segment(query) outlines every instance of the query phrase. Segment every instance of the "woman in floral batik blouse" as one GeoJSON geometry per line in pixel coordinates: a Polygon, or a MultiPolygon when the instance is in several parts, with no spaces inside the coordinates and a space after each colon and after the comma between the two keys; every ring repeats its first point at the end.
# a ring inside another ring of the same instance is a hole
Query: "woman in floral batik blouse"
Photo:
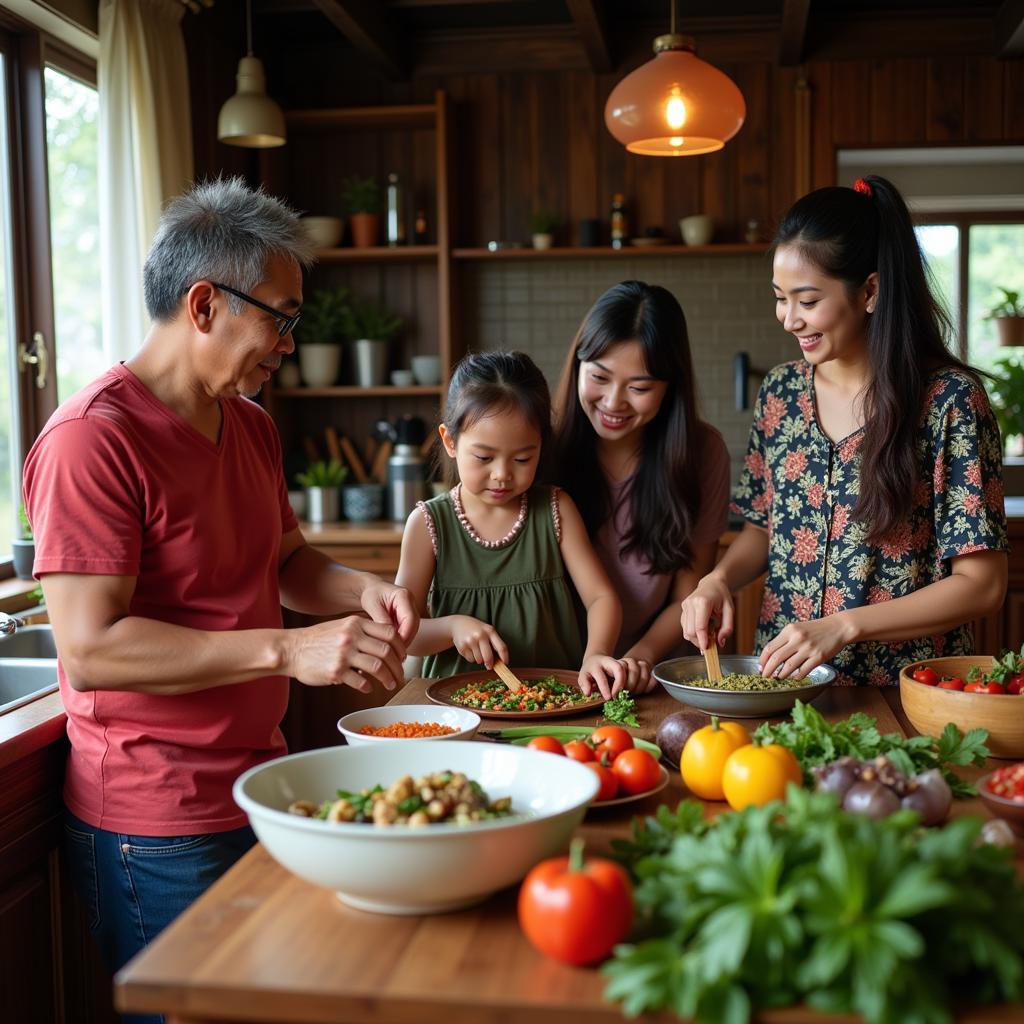
{"type": "Polygon", "coordinates": [[[909,213],[899,192],[884,178],[869,176],[850,188],[822,188],[798,200],[784,219],[774,244],[773,275],[777,319],[798,341],[803,359],[776,366],[764,379],[758,398],[744,470],[735,491],[733,507],[747,522],[721,562],[682,603],[683,634],[703,650],[711,620],[720,621],[720,643],[733,631],[732,593],[768,569],[755,647],[762,674],[801,678],[826,660],[836,667],[840,684],[895,685],[900,667],[914,660],[972,652],[969,620],[995,612],[1004,600],[1007,575],[1007,542],[998,430],[979,376],[946,349],[948,321],[930,291],[909,213]]]}

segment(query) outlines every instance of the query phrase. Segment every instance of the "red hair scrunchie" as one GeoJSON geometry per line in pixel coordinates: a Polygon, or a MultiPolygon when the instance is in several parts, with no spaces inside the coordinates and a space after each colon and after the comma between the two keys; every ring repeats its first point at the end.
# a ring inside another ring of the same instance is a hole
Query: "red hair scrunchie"
{"type": "Polygon", "coordinates": [[[873,198],[873,190],[870,184],[863,178],[857,178],[852,186],[853,190],[866,196],[869,198],[873,198]]]}

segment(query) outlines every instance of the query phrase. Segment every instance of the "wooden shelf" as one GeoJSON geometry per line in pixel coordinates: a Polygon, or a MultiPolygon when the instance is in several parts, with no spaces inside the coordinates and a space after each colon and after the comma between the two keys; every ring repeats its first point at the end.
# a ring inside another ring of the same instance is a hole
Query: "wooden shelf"
{"type": "Polygon", "coordinates": [[[343,397],[359,398],[384,397],[440,396],[442,392],[442,385],[426,386],[415,385],[408,387],[380,386],[374,387],[361,387],[353,385],[337,385],[325,387],[274,388],[273,393],[274,398],[343,397]]]}
{"type": "Polygon", "coordinates": [[[531,248],[507,249],[493,251],[483,248],[459,248],[452,251],[452,258],[465,261],[478,260],[553,259],[654,257],[667,255],[704,256],[747,254],[756,254],[768,251],[768,243],[724,243],[702,246],[693,246],[670,244],[655,246],[627,246],[616,250],[609,246],[593,247],[554,247],[544,250],[536,250],[531,248]]]}
{"type": "Polygon", "coordinates": [[[409,127],[436,128],[437,106],[431,104],[378,107],[346,108],[333,108],[287,111],[285,115],[287,126],[295,131],[333,129],[371,129],[383,127],[409,127]]]}
{"type": "Polygon", "coordinates": [[[340,248],[318,249],[315,254],[321,263],[373,263],[430,262],[436,260],[440,250],[437,245],[405,245],[401,246],[380,246],[361,248],[340,248]]]}

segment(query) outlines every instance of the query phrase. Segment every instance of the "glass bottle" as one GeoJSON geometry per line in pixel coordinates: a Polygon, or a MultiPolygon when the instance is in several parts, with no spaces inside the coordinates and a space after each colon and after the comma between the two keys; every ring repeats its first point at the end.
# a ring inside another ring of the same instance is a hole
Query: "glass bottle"
{"type": "Polygon", "coordinates": [[[622,193],[614,193],[612,200],[610,220],[611,234],[611,246],[618,250],[624,246],[627,235],[627,221],[624,197],[622,193]]]}
{"type": "Polygon", "coordinates": [[[428,240],[427,224],[425,211],[421,210],[417,210],[414,225],[414,244],[421,245],[427,244],[428,240]]]}
{"type": "Polygon", "coordinates": [[[405,244],[406,238],[403,197],[398,175],[391,172],[388,176],[387,195],[387,210],[386,229],[387,245],[394,246],[405,244]]]}

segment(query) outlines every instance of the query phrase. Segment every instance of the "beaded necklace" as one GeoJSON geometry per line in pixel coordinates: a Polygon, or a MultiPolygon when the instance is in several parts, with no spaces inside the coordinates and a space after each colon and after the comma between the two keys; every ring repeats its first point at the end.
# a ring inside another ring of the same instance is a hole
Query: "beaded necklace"
{"type": "Polygon", "coordinates": [[[461,483],[451,490],[451,498],[457,519],[470,538],[476,543],[487,549],[493,549],[505,546],[513,540],[521,530],[526,518],[528,503],[528,493],[524,492],[521,497],[519,513],[510,530],[502,538],[495,540],[484,539],[471,524],[465,512],[461,499],[461,483]]]}

